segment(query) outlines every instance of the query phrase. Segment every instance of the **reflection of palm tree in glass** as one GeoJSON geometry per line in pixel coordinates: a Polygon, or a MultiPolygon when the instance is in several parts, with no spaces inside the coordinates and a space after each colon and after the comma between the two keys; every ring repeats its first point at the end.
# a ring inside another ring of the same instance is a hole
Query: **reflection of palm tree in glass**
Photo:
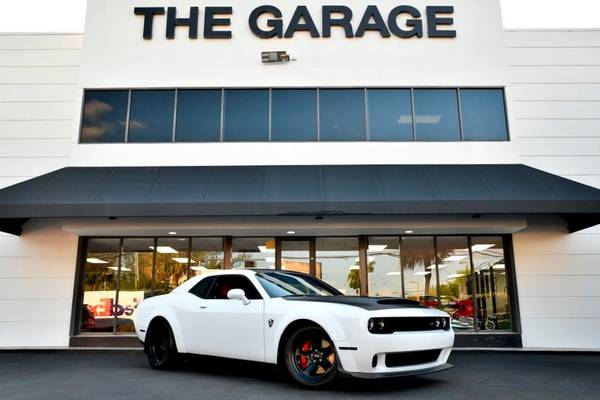
{"type": "MultiPolygon", "coordinates": [[[[351,289],[358,290],[360,290],[360,269],[351,269],[349,272],[347,277],[348,285],[351,289]]],[[[376,262],[373,260],[368,263],[368,273],[372,273],[374,270],[376,262]]],[[[358,266],[356,265],[355,264],[355,268],[358,266]]]]}
{"type": "MultiPolygon", "coordinates": [[[[408,247],[401,249],[401,264],[403,269],[413,270],[419,266],[422,265],[425,271],[428,266],[435,265],[435,254],[432,252],[433,248],[423,247],[408,247]]],[[[432,275],[436,271],[432,269],[429,273],[424,275],[425,280],[423,296],[426,298],[430,295],[431,291],[430,286],[431,288],[432,275]]],[[[442,258],[446,255],[440,255],[442,258]]]]}

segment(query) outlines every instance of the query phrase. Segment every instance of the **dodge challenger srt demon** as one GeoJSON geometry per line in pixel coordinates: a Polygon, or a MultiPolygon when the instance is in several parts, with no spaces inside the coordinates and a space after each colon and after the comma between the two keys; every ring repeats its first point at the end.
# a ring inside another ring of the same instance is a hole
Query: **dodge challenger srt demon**
{"type": "Polygon", "coordinates": [[[451,367],[447,363],[454,341],[449,315],[441,311],[423,306],[416,302],[399,298],[378,298],[345,296],[325,282],[306,274],[275,270],[230,270],[215,272],[192,278],[168,294],[144,300],[137,309],[135,320],[136,333],[142,342],[150,364],[155,370],[172,368],[183,353],[222,357],[274,364],[288,371],[290,376],[300,384],[311,387],[323,386],[339,375],[367,378],[377,378],[435,372],[451,367]]]}

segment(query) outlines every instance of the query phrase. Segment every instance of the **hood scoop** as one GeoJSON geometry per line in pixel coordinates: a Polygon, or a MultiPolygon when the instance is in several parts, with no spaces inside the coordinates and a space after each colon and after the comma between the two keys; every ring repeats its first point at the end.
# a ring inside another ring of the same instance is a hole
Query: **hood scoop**
{"type": "Polygon", "coordinates": [[[419,302],[411,300],[400,298],[383,298],[377,300],[377,304],[386,305],[419,305],[419,302]]]}

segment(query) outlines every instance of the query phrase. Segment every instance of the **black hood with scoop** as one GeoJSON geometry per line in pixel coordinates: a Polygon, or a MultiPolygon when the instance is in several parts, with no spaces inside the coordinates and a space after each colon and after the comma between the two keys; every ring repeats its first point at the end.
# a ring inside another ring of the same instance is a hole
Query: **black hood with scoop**
{"type": "Polygon", "coordinates": [[[410,308],[427,308],[418,302],[401,298],[394,298],[390,297],[386,298],[364,297],[354,296],[345,296],[342,295],[338,296],[287,296],[282,298],[291,301],[303,301],[329,303],[340,304],[358,307],[370,311],[387,309],[410,308]]]}

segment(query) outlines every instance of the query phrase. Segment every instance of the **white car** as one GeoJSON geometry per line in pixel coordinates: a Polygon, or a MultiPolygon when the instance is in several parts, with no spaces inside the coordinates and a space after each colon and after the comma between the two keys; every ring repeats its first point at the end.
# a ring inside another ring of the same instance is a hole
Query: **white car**
{"type": "Polygon", "coordinates": [[[416,302],[399,298],[379,298],[346,296],[322,281],[306,274],[275,270],[226,270],[192,278],[168,294],[145,299],[136,310],[135,324],[137,335],[144,345],[150,365],[157,369],[173,368],[181,354],[196,354],[254,361],[273,364],[286,368],[292,378],[303,385],[313,387],[325,385],[339,374],[363,378],[376,378],[436,372],[452,366],[447,363],[454,341],[449,315],[439,310],[425,307],[416,302]]]}

